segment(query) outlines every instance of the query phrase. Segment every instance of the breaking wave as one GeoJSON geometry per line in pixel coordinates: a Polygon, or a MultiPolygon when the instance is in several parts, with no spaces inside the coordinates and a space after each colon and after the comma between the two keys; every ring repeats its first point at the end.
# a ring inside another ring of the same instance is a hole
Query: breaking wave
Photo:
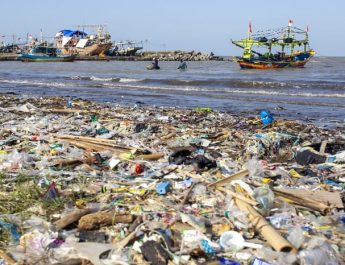
{"type": "Polygon", "coordinates": [[[234,94],[263,95],[295,97],[303,97],[326,98],[345,98],[345,94],[333,93],[312,93],[306,92],[294,93],[278,91],[254,90],[240,90],[236,89],[234,90],[228,89],[224,89],[218,90],[220,89],[209,88],[190,86],[177,86],[171,87],[142,85],[138,84],[137,85],[131,84],[123,84],[107,83],[103,83],[102,86],[109,88],[119,88],[119,89],[123,88],[137,90],[137,89],[141,90],[145,90],[168,91],[170,92],[175,91],[184,91],[188,92],[191,91],[207,93],[221,93],[234,94]]]}
{"type": "Polygon", "coordinates": [[[216,79],[198,80],[168,79],[153,79],[149,78],[143,79],[136,78],[118,77],[99,77],[93,76],[89,77],[83,76],[75,76],[70,78],[73,80],[86,80],[99,82],[122,83],[140,83],[156,85],[183,86],[209,87],[236,88],[261,88],[274,89],[293,88],[304,89],[308,88],[317,89],[332,89],[345,90],[345,81],[302,81],[287,81],[283,82],[273,81],[248,80],[234,79],[216,79]]]}

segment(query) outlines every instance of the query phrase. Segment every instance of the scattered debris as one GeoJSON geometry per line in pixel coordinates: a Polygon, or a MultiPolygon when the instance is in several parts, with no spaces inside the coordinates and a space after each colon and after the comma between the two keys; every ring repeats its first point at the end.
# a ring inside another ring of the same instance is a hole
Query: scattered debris
{"type": "Polygon", "coordinates": [[[184,109],[140,106],[130,107],[103,105],[78,99],[50,98],[24,98],[4,94],[0,98],[0,264],[193,264],[345,264],[345,214],[344,210],[345,166],[345,128],[322,129],[313,125],[272,118],[268,111],[257,113],[257,117],[249,118],[218,112],[208,108],[184,109]]]}

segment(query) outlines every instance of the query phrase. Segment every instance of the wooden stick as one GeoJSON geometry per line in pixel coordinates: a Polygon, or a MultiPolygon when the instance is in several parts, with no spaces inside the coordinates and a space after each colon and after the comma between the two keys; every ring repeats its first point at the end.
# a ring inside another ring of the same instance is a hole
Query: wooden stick
{"type": "Polygon", "coordinates": [[[7,255],[4,251],[0,250],[0,259],[2,259],[3,260],[5,265],[12,265],[16,264],[16,261],[12,259],[9,255],[7,255]]]}
{"type": "Polygon", "coordinates": [[[93,150],[99,152],[108,150],[118,154],[123,152],[125,151],[129,151],[132,149],[126,149],[120,148],[120,149],[116,147],[112,147],[100,144],[90,143],[86,142],[82,142],[75,140],[67,140],[67,139],[63,141],[66,141],[70,143],[70,144],[75,146],[89,151],[89,150],[93,150]]]}
{"type": "Polygon", "coordinates": [[[194,181],[184,197],[181,203],[181,206],[185,205],[188,201],[190,195],[193,189],[196,184],[194,181]]]}
{"type": "Polygon", "coordinates": [[[253,207],[240,199],[236,198],[235,201],[240,210],[248,213],[249,218],[254,227],[275,250],[281,252],[291,252],[295,253],[297,251],[292,244],[291,244],[284,238],[267,222],[265,218],[260,215],[253,207]]]}
{"type": "Polygon", "coordinates": [[[177,133],[174,132],[170,133],[166,135],[161,137],[161,140],[167,140],[172,138],[176,136],[176,134],[177,133]]]}
{"type": "Polygon", "coordinates": [[[74,212],[68,214],[59,220],[54,223],[57,229],[62,229],[71,224],[77,221],[83,216],[90,213],[91,211],[91,209],[80,209],[73,211],[74,212]]]}
{"type": "Polygon", "coordinates": [[[241,171],[240,171],[230,176],[216,182],[212,183],[208,185],[209,188],[214,187],[218,187],[223,186],[232,181],[240,178],[249,175],[249,171],[246,169],[241,171]]]}
{"type": "Polygon", "coordinates": [[[66,140],[70,140],[74,142],[76,141],[78,142],[94,144],[102,146],[107,146],[113,148],[119,149],[123,151],[129,151],[133,149],[133,148],[121,146],[119,146],[115,140],[104,139],[88,137],[75,136],[71,136],[66,135],[62,136],[56,136],[56,138],[66,140]]]}
{"type": "Polygon", "coordinates": [[[228,190],[222,187],[218,187],[217,189],[230,195],[247,203],[253,206],[257,206],[258,204],[258,202],[253,200],[249,198],[247,198],[240,194],[234,192],[230,190],[228,190]]]}
{"type": "Polygon", "coordinates": [[[90,137],[81,136],[67,135],[57,135],[53,137],[55,137],[61,139],[81,140],[84,141],[88,142],[105,143],[110,143],[117,144],[118,142],[116,140],[106,139],[90,137]]]}
{"type": "Polygon", "coordinates": [[[138,156],[134,159],[149,160],[157,160],[163,157],[164,157],[164,153],[152,153],[154,154],[140,155],[138,156]]]}

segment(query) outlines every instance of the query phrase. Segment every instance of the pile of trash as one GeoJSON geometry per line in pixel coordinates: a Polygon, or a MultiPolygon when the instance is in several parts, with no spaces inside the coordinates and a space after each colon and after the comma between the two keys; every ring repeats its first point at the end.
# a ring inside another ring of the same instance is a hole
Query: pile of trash
{"type": "Polygon", "coordinates": [[[220,264],[224,265],[251,264],[345,264],[345,225],[344,200],[345,176],[345,127],[328,129],[286,120],[276,120],[266,111],[256,118],[218,112],[208,108],[185,109],[139,106],[128,107],[96,103],[79,99],[69,100],[60,97],[37,98],[2,95],[0,99],[0,265],[19,264],[151,264],[155,265],[174,264],[220,264]]]}

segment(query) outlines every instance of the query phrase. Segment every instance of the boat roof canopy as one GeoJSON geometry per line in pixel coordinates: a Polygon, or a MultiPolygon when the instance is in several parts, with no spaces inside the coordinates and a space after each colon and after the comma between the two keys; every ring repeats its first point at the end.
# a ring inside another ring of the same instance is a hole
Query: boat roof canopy
{"type": "Polygon", "coordinates": [[[233,44],[237,44],[244,47],[249,46],[265,46],[269,47],[276,46],[295,46],[308,45],[309,43],[308,36],[308,32],[304,30],[294,27],[289,26],[287,27],[282,27],[282,28],[259,31],[249,35],[248,38],[237,41],[232,41],[233,44]],[[249,39],[251,41],[249,45],[248,43],[249,39]]]}
{"type": "Polygon", "coordinates": [[[68,36],[68,37],[79,36],[83,38],[87,36],[88,34],[82,31],[76,30],[60,30],[62,31],[58,32],[59,35],[68,36]]]}

